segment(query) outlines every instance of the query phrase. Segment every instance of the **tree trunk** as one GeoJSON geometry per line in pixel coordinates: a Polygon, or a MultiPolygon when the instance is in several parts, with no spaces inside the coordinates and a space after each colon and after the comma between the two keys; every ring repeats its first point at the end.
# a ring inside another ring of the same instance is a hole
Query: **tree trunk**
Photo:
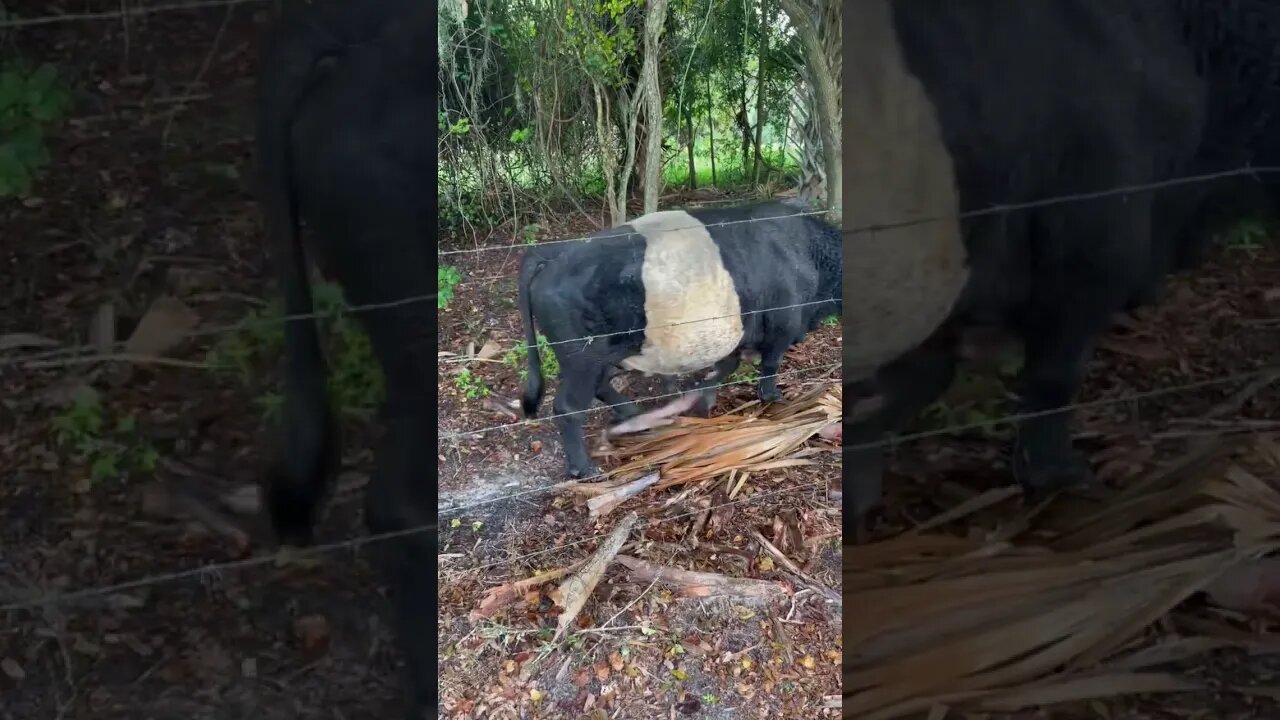
{"type": "Polygon", "coordinates": [[[656,212],[660,188],[662,157],[662,100],[658,74],[661,32],[664,28],[668,0],[648,0],[644,39],[644,57],[641,73],[641,87],[645,102],[647,141],[644,187],[644,210],[646,214],[656,212]]]}
{"type": "Polygon", "coordinates": [[[763,131],[765,123],[765,65],[768,46],[768,35],[770,16],[770,1],[765,0],[760,9],[760,26],[757,83],[756,118],[754,144],[755,154],[753,172],[753,184],[759,185],[761,170],[765,163],[762,153],[763,131]]]}
{"type": "MultiPolygon", "coordinates": [[[[838,61],[830,63],[819,33],[819,22],[824,14],[830,13],[834,22],[821,23],[828,33],[840,33],[839,4],[825,9],[824,4],[835,0],[816,0],[819,6],[815,9],[803,0],[780,0],[798,34],[815,96],[814,111],[823,146],[824,163],[826,170],[826,192],[829,220],[838,225],[841,221],[842,177],[842,153],[840,131],[841,116],[839,104],[838,74],[840,69],[838,61]]],[[[837,36],[835,46],[840,46],[837,36]]]]}
{"type": "Polygon", "coordinates": [[[629,181],[635,165],[637,124],[640,109],[639,104],[640,95],[639,88],[635,96],[628,97],[625,90],[619,93],[622,110],[624,161],[618,175],[618,183],[615,189],[615,205],[617,209],[614,219],[614,228],[626,222],[629,181]]]}
{"type": "MultiPolygon", "coordinates": [[[[740,134],[741,171],[745,180],[748,171],[750,146],[751,139],[749,118],[747,114],[747,89],[745,73],[740,76],[738,99],[738,107],[735,119],[740,134]]],[[[746,29],[747,22],[744,17],[743,26],[743,33],[739,45],[739,68],[745,67],[746,29]]]]}
{"type": "Polygon", "coordinates": [[[615,187],[618,167],[614,143],[610,131],[610,114],[606,108],[606,95],[599,81],[593,83],[596,111],[596,130],[600,148],[602,173],[606,187],[605,195],[609,210],[612,227],[617,227],[625,222],[625,206],[618,207],[615,187]]]}
{"type": "Polygon", "coordinates": [[[708,119],[709,133],[711,178],[712,186],[718,187],[718,181],[717,177],[714,138],[714,110],[715,106],[710,74],[707,77],[708,119]]]}
{"type": "Polygon", "coordinates": [[[693,112],[691,107],[686,107],[687,133],[688,162],[689,182],[689,187],[692,191],[697,189],[697,176],[695,160],[695,150],[696,140],[693,119],[693,112]]]}

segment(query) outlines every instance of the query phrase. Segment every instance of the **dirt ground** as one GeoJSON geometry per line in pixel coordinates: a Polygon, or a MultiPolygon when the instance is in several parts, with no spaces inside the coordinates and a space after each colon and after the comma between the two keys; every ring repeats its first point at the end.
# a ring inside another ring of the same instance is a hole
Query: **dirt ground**
{"type": "MultiPolygon", "coordinates": [[[[31,332],[69,345],[82,343],[104,304],[115,309],[117,335],[124,338],[157,296],[174,295],[196,312],[202,327],[232,324],[270,295],[256,208],[246,186],[251,149],[252,45],[262,8],[250,5],[22,29],[2,35],[6,53],[56,62],[80,86],[70,122],[52,139],[52,164],[27,202],[2,201],[0,336],[31,332]]],[[[595,549],[622,513],[591,523],[575,499],[540,489],[561,477],[554,427],[544,422],[441,443],[441,685],[448,717],[823,717],[839,688],[839,609],[804,591],[771,606],[739,602],[695,603],[614,572],[567,645],[543,654],[555,619],[545,592],[523,598],[517,611],[475,625],[466,617],[490,588],[580,559],[595,549]]],[[[0,612],[0,719],[385,718],[396,712],[398,679],[380,586],[361,552],[347,551],[134,587],[36,612],[0,612]]],[[[228,561],[271,548],[164,512],[149,493],[160,480],[226,495],[257,481],[272,439],[255,402],[259,391],[198,367],[86,365],[60,359],[43,366],[0,366],[0,598],[74,590],[228,561]],[[52,424],[78,386],[95,386],[113,417],[135,412],[139,431],[159,458],[157,469],[97,480],[53,445],[52,424]]],[[[1097,354],[1082,400],[1116,398],[1257,368],[1280,356],[1280,251],[1272,247],[1221,250],[1203,270],[1171,285],[1166,302],[1097,354]]],[[[834,454],[814,466],[752,478],[716,530],[719,551],[693,553],[676,545],[689,521],[645,517],[635,534],[645,559],[691,569],[775,579],[744,533],[790,516],[815,543],[807,569],[821,584],[838,589],[840,508],[827,490],[840,468],[834,454]]],[[[1237,387],[1222,385],[1084,411],[1080,438],[1111,482],[1122,482],[1203,428],[1195,420],[1237,387]]],[[[889,528],[920,520],[1008,477],[1000,438],[974,432],[900,445],[887,500],[898,511],[889,528]]],[[[462,261],[464,281],[440,322],[440,350],[455,353],[514,341],[514,251],[462,261]]],[[[516,369],[495,361],[469,364],[491,395],[469,399],[455,377],[462,364],[443,363],[439,389],[442,434],[516,422],[505,402],[518,397],[516,369]]],[[[1274,702],[1231,695],[1118,702],[1020,717],[1187,718],[1276,718],[1274,702]]],[[[322,543],[361,535],[358,490],[370,467],[369,436],[349,433],[340,485],[318,532],[322,543]]],[[[1268,660],[1224,655],[1187,669],[1223,683],[1267,683],[1278,668],[1268,660]]],[[[836,358],[839,328],[823,328],[789,355],[782,370],[825,365],[836,358]]],[[[1242,417],[1280,418],[1280,394],[1273,387],[1242,409],[1242,417]]],[[[538,232],[548,238],[585,229],[585,220],[568,215],[538,232]]],[[[207,337],[182,344],[171,356],[197,363],[211,344],[207,337]]],[[[50,11],[46,3],[6,0],[10,12],[34,15],[50,11]]],[[[724,392],[721,410],[752,397],[746,386],[724,392]]],[[[490,245],[517,242],[510,232],[485,239],[490,245]]],[[[76,9],[115,9],[115,3],[78,3],[76,9]]]]}

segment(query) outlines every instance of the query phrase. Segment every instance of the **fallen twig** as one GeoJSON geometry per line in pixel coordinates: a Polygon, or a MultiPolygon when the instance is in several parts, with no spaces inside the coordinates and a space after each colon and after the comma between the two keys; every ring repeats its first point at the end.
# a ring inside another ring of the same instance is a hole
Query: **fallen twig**
{"type": "Polygon", "coordinates": [[[786,594],[785,588],[777,582],[744,578],[735,578],[717,574],[682,570],[658,565],[628,555],[618,555],[616,559],[642,581],[657,579],[680,588],[683,595],[690,597],[734,596],[761,599],[769,599],[786,594]]]}
{"type": "Polygon", "coordinates": [[[594,519],[607,514],[628,499],[638,494],[659,480],[660,474],[655,471],[633,481],[616,487],[606,492],[591,498],[587,502],[590,518],[594,519]]]}
{"type": "Polygon", "coordinates": [[[553,598],[565,609],[558,618],[557,629],[552,641],[558,641],[582,609],[591,593],[598,583],[609,564],[622,548],[638,518],[636,512],[631,512],[623,519],[597,551],[586,564],[584,568],[561,584],[553,598]]]}
{"type": "Polygon", "coordinates": [[[534,576],[499,586],[491,589],[485,594],[477,608],[471,611],[469,618],[472,623],[485,619],[493,617],[498,611],[514,602],[532,588],[557,579],[579,568],[584,562],[580,561],[569,566],[545,571],[534,576]]]}
{"type": "Polygon", "coordinates": [[[802,569],[776,547],[757,530],[753,529],[751,533],[752,538],[770,555],[776,560],[790,573],[805,585],[826,598],[831,602],[840,603],[841,598],[838,592],[820,583],[801,570],[802,569]]]}

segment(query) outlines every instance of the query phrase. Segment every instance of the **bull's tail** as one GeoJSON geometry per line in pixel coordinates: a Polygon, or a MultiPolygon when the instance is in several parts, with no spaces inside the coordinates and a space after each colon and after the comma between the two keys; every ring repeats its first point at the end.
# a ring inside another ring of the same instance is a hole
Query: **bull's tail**
{"type": "Polygon", "coordinates": [[[540,352],[537,342],[537,334],[531,307],[530,293],[532,282],[545,263],[535,255],[534,251],[530,251],[523,260],[520,271],[518,291],[518,304],[522,325],[524,326],[527,349],[527,376],[522,399],[522,408],[526,418],[536,417],[544,392],[540,352]]]}
{"type": "MultiPolygon", "coordinates": [[[[267,39],[263,47],[257,103],[256,148],[260,201],[264,212],[269,245],[287,316],[310,315],[313,308],[306,256],[302,242],[296,194],[292,179],[291,131],[296,110],[317,79],[318,65],[340,52],[340,45],[313,24],[285,22],[267,39]]],[[[305,544],[310,542],[315,509],[326,484],[337,453],[334,424],[327,397],[326,368],[317,327],[313,318],[285,322],[284,454],[271,474],[267,505],[277,534],[282,542],[305,544]]]]}

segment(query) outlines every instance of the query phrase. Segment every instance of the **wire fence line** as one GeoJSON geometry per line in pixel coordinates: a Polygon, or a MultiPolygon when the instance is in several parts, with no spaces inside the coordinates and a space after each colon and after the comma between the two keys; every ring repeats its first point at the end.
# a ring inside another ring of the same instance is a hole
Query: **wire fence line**
{"type": "MultiPolygon", "coordinates": [[[[438,531],[439,519],[460,511],[562,489],[555,485],[446,509],[444,513],[438,513],[436,522],[395,531],[373,534],[301,548],[292,548],[265,555],[224,562],[206,564],[196,568],[144,576],[135,579],[68,592],[41,593],[39,598],[6,598],[0,606],[0,612],[20,611],[53,605],[67,605],[93,598],[105,598],[114,594],[149,586],[198,577],[216,577],[221,572],[273,564],[292,558],[307,557],[438,531]]],[[[1265,369],[1112,398],[1073,404],[1040,413],[1012,414],[988,422],[956,425],[937,430],[889,438],[875,443],[842,446],[844,452],[878,446],[888,446],[910,441],[1020,420],[1039,415],[1100,406],[1138,401],[1160,395],[1257,378],[1269,375],[1280,378],[1280,369],[1273,367],[1265,369]]],[[[793,486],[780,490],[755,494],[748,497],[664,518],[660,522],[668,522],[733,505],[757,501],[795,492],[797,488],[793,486]]],[[[478,566],[472,570],[481,570],[599,541],[593,537],[478,566]]],[[[801,484],[800,488],[824,484],[826,480],[801,484]]]]}
{"type": "MultiPolygon", "coordinates": [[[[294,559],[307,558],[431,532],[438,532],[438,521],[400,530],[367,535],[299,548],[290,548],[262,555],[223,562],[208,563],[195,568],[147,575],[133,579],[66,592],[33,593],[15,593],[9,598],[0,598],[0,613],[34,609],[47,606],[77,604],[92,599],[105,599],[122,592],[193,578],[215,578],[227,571],[248,569],[285,562],[294,559]]],[[[793,493],[798,489],[794,487],[757,494],[695,511],[662,518],[659,522],[667,522],[726,507],[793,493]]],[[[563,549],[581,546],[600,539],[594,537],[490,564],[479,566],[475,569],[484,569],[563,549]]],[[[826,482],[807,482],[799,487],[818,486],[826,482]]]]}
{"type": "MultiPolygon", "coordinates": [[[[1185,185],[1246,176],[1257,176],[1280,173],[1280,166],[1247,166],[1235,169],[1185,176],[1150,182],[1126,185],[1104,190],[1070,193],[1037,200],[1014,203],[999,203],[983,208],[942,216],[928,216],[920,218],[859,226],[840,230],[845,235],[872,234],[883,231],[908,228],[931,223],[962,220],[985,216],[1040,208],[1069,203],[1162,190],[1185,185]]],[[[609,235],[587,235],[539,242],[489,246],[439,252],[438,257],[494,251],[505,251],[589,240],[627,237],[642,234],[635,230],[609,235]]],[[[704,228],[805,216],[827,214],[831,210],[820,210],[774,216],[674,227],[670,231],[704,228]]]]}
{"type": "MultiPolygon", "coordinates": [[[[644,235],[638,231],[632,230],[626,232],[603,235],[588,235],[550,240],[534,243],[519,243],[437,252],[438,257],[494,251],[507,251],[543,247],[567,243],[624,238],[644,235]]],[[[663,228],[663,233],[709,228],[810,216],[827,215],[831,210],[806,211],[766,217],[740,219],[663,228]]]]}
{"type": "MultiPolygon", "coordinates": [[[[1061,195],[1028,202],[1001,204],[960,214],[950,219],[966,219],[994,214],[1046,207],[1055,205],[1163,189],[1177,186],[1237,177],[1280,173],[1280,167],[1246,167],[1231,170],[1174,178],[1157,182],[1123,186],[1106,190],[1061,195]]],[[[343,313],[361,313],[434,300],[438,297],[438,292],[386,302],[350,306],[329,312],[318,311],[286,315],[279,319],[286,322],[315,320],[343,313]]],[[[0,357],[0,367],[37,361],[45,361],[85,354],[101,350],[97,345],[81,345],[23,354],[18,357],[0,357]]],[[[929,217],[906,221],[869,225],[842,231],[844,235],[869,234],[947,220],[945,217],[929,217]]],[[[236,331],[254,323],[242,321],[230,325],[195,330],[183,335],[183,339],[194,338],[236,331]]],[[[489,250],[507,250],[518,247],[532,247],[524,245],[512,245],[470,249],[456,252],[481,252],[489,250]]],[[[581,237],[543,242],[533,246],[583,240],[581,237]]],[[[115,351],[125,346],[124,340],[111,346],[115,351]]],[[[770,217],[733,222],[763,221],[777,218],[770,217]]]]}
{"type": "MultiPolygon", "coordinates": [[[[539,348],[579,342],[585,342],[588,346],[595,341],[618,336],[705,322],[721,319],[740,317],[751,315],[839,302],[841,298],[829,298],[818,300],[729,314],[706,317],[664,324],[647,326],[639,328],[600,334],[584,336],[557,341],[537,344],[539,348]]],[[[454,364],[470,361],[472,358],[445,358],[440,360],[441,363],[454,364]]]]}
{"type": "Polygon", "coordinates": [[[189,0],[185,2],[174,2],[132,7],[122,7],[112,10],[75,13],[66,13],[26,18],[20,17],[0,17],[0,30],[25,28],[75,22],[125,19],[159,13],[220,7],[227,7],[251,4],[265,4],[270,0],[189,0]]]}
{"type": "MultiPolygon", "coordinates": [[[[685,395],[688,391],[678,391],[617,403],[596,406],[586,409],[521,420],[515,422],[444,434],[437,437],[441,441],[451,441],[473,436],[483,435],[491,432],[554,419],[614,408],[637,403],[685,395]]],[[[754,384],[763,378],[781,378],[812,371],[830,371],[842,367],[841,362],[827,365],[807,367],[789,371],[760,376],[749,380],[731,381],[705,387],[699,390],[714,390],[740,384],[754,384]]]]}
{"type": "MultiPolygon", "coordinates": [[[[1013,413],[983,421],[950,425],[941,428],[913,433],[889,436],[879,440],[856,444],[842,443],[841,448],[842,454],[864,450],[884,448],[915,441],[1004,425],[1061,413],[1143,401],[1157,397],[1270,377],[1280,380],[1280,366],[1252,370],[1184,384],[1131,393],[1118,397],[1078,402],[1042,411],[1013,413]]],[[[547,486],[491,499],[444,508],[443,512],[451,515],[500,502],[541,495],[561,488],[557,486],[547,486]]],[[[598,475],[574,481],[587,482],[608,477],[612,472],[603,472],[598,475]]]]}

